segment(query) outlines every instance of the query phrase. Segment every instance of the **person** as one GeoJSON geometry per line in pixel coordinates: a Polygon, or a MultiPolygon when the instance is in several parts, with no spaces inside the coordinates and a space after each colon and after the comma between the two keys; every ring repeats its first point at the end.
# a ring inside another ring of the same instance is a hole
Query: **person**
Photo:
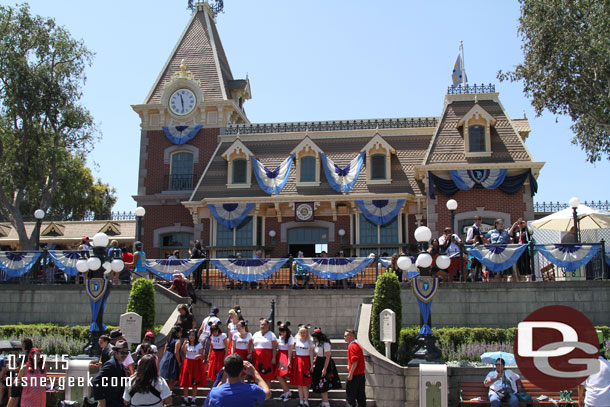
{"type": "Polygon", "coordinates": [[[98,343],[101,349],[100,358],[97,362],[91,362],[89,367],[94,367],[99,368],[112,357],[112,345],[110,342],[110,337],[107,335],[101,335],[98,340],[98,343]]]}
{"type": "Polygon", "coordinates": [[[446,271],[439,268],[436,264],[436,259],[441,253],[441,248],[439,244],[439,238],[433,238],[430,242],[427,252],[431,255],[433,261],[430,269],[432,277],[439,278],[444,282],[449,282],[449,275],[446,271]]]}
{"type": "Polygon", "coordinates": [[[260,319],[260,330],[253,335],[253,344],[254,348],[253,361],[254,366],[264,380],[269,381],[275,378],[275,369],[277,349],[277,338],[274,333],[270,329],[270,322],[266,319],[260,319]]]}
{"type": "Polygon", "coordinates": [[[403,279],[403,270],[401,270],[398,266],[397,262],[399,257],[398,253],[394,253],[391,258],[390,263],[390,264],[387,269],[386,272],[393,272],[397,277],[400,283],[403,279]]]}
{"type": "Polygon", "coordinates": [[[312,391],[320,394],[323,401],[319,407],[330,407],[329,401],[328,392],[331,389],[340,389],[341,385],[335,364],[331,357],[331,346],[330,341],[320,328],[316,328],[312,335],[315,344],[314,355],[315,353],[312,383],[312,391]]]}
{"type": "MultiPolygon", "coordinates": [[[[110,246],[107,251],[107,256],[111,259],[119,258],[121,252],[119,248],[119,244],[117,240],[113,239],[110,243],[110,246]],[[117,255],[115,257],[115,253],[116,251],[117,255]]],[[[115,285],[119,285],[119,272],[111,271],[112,280],[112,284],[115,285]]]]}
{"type": "Polygon", "coordinates": [[[210,407],[253,407],[258,404],[262,404],[271,397],[271,392],[267,384],[256,369],[249,362],[245,361],[237,354],[233,354],[226,357],[224,361],[224,370],[228,377],[228,382],[211,390],[208,397],[210,407]],[[247,384],[242,381],[242,375],[251,376],[254,378],[255,384],[247,384]]]}
{"type": "Polygon", "coordinates": [[[197,325],[194,317],[189,308],[188,304],[182,304],[178,306],[179,314],[177,318],[176,325],[179,325],[182,329],[183,332],[187,332],[192,329],[195,329],[197,325]]]}
{"type": "Polygon", "coordinates": [[[117,341],[113,348],[113,355],[111,359],[104,364],[93,380],[93,396],[98,402],[98,407],[124,407],[123,396],[124,390],[123,377],[127,376],[123,364],[129,353],[129,347],[126,341],[117,341]],[[109,386],[106,384],[117,381],[117,386],[109,386]]]}
{"type": "Polygon", "coordinates": [[[20,407],[46,407],[46,389],[44,380],[46,380],[46,372],[44,366],[44,361],[41,350],[37,348],[32,348],[28,354],[27,363],[21,367],[17,378],[20,383],[24,383],[20,403],[20,407]]]}
{"type": "Polygon", "coordinates": [[[121,258],[124,262],[124,266],[123,270],[119,274],[119,278],[122,284],[129,284],[131,280],[131,276],[133,269],[133,256],[132,249],[127,247],[128,246],[123,246],[121,250],[122,251],[121,258]]]}
{"type": "Polygon", "coordinates": [[[153,279],[152,273],[146,271],[146,255],[143,249],[143,243],[137,240],[134,244],[134,248],[135,252],[133,255],[133,260],[129,263],[125,263],[128,267],[133,266],[134,272],[139,274],[138,278],[139,277],[145,277],[149,279],[153,279]]]}
{"type": "Polygon", "coordinates": [[[505,360],[499,357],[495,362],[495,370],[490,372],[486,377],[484,381],[485,387],[489,387],[489,391],[488,395],[491,407],[499,407],[503,401],[511,407],[517,407],[519,404],[519,400],[516,394],[520,391],[524,391],[524,388],[519,376],[514,372],[505,369],[505,360]],[[507,390],[509,395],[507,400],[501,400],[498,394],[503,388],[507,390]]]}
{"type": "Polygon", "coordinates": [[[346,329],[344,335],[345,342],[348,343],[348,374],[346,382],[346,402],[349,407],[366,407],[365,378],[365,362],[362,348],[356,341],[356,335],[354,329],[346,329]]]}
{"type": "Polygon", "coordinates": [[[8,366],[8,358],[0,356],[0,406],[6,406],[8,397],[8,389],[6,385],[6,379],[7,381],[9,371],[8,366]]]}
{"type": "MultiPolygon", "coordinates": [[[[293,279],[292,284],[293,288],[300,288],[304,289],[308,288],[310,278],[309,274],[305,268],[301,265],[296,262],[293,262],[292,265],[293,279]]],[[[297,258],[304,258],[304,254],[302,251],[298,251],[297,258]]]]}
{"type": "MultiPolygon", "coordinates": [[[[533,232],[529,227],[524,218],[520,217],[517,221],[517,225],[514,229],[512,237],[514,243],[519,244],[529,244],[532,239],[533,232]]],[[[531,281],[531,274],[532,274],[529,248],[527,248],[519,258],[515,264],[517,271],[518,272],[514,274],[518,282],[521,276],[527,281],[531,281]]]]}
{"type": "Polygon", "coordinates": [[[171,398],[172,392],[164,378],[159,376],[157,372],[155,359],[153,355],[145,355],[139,362],[136,374],[130,378],[129,383],[125,388],[123,395],[123,399],[133,407],[162,407],[171,403],[171,398]]]}
{"type": "Polygon", "coordinates": [[[178,250],[174,250],[170,256],[169,256],[167,260],[176,260],[180,259],[180,251],[178,250]]]}
{"type": "Polygon", "coordinates": [[[171,285],[169,288],[169,290],[174,292],[182,297],[189,297],[189,294],[186,282],[181,273],[177,272],[174,272],[173,276],[173,280],[171,285]]]}
{"type": "Polygon", "coordinates": [[[157,346],[154,344],[155,336],[154,332],[151,330],[147,330],[145,333],[143,340],[142,338],[142,343],[137,346],[135,351],[136,359],[135,357],[136,363],[139,363],[139,359],[147,353],[141,349],[143,345],[148,345],[153,354],[157,354],[158,350],[157,346]]]}
{"type": "Polygon", "coordinates": [[[279,330],[277,362],[275,374],[278,381],[283,391],[283,392],[277,399],[285,402],[291,399],[291,393],[286,379],[290,377],[292,357],[294,348],[294,339],[289,328],[291,322],[287,322],[284,323],[278,322],[279,327],[278,332],[279,330]]]}
{"type": "MultiPolygon", "coordinates": [[[[111,344],[114,345],[118,343],[119,341],[123,341],[127,342],[120,329],[116,329],[110,332],[110,336],[111,344]]],[[[123,361],[123,366],[128,370],[130,375],[134,373],[133,367],[134,369],[134,360],[130,351],[128,351],[128,355],[123,361]]]]}
{"type": "Polygon", "coordinates": [[[309,330],[306,326],[300,325],[297,336],[294,342],[295,356],[292,366],[291,377],[291,384],[297,386],[299,395],[299,406],[309,406],[308,400],[309,398],[309,387],[312,383],[312,373],[314,354],[314,346],[310,337],[309,330]]]}
{"type": "Polygon", "coordinates": [[[210,328],[213,324],[220,324],[221,322],[219,318],[218,319],[219,308],[215,306],[211,308],[210,315],[203,320],[201,325],[197,333],[199,342],[202,344],[204,357],[203,362],[205,365],[207,362],[210,350],[210,337],[211,333],[210,328]]]}
{"type": "MultiPolygon", "coordinates": [[[[507,244],[511,243],[511,235],[513,230],[512,226],[510,231],[504,228],[504,219],[499,218],[494,221],[494,229],[492,229],[485,234],[485,239],[488,244],[507,244]]],[[[496,273],[489,270],[490,277],[494,277],[496,281],[506,280],[506,277],[511,273],[512,267],[506,270],[496,273]]]]}
{"type": "MultiPolygon", "coordinates": [[[[10,390],[9,395],[9,401],[7,407],[17,407],[19,406],[23,388],[19,385],[18,381],[13,380],[10,390]]],[[[32,339],[26,337],[21,340],[21,351],[19,355],[19,365],[27,363],[29,353],[33,348],[33,343],[32,339]]],[[[11,378],[16,378],[18,374],[18,370],[13,371],[15,372],[10,372],[11,378]]]]}
{"type": "MultiPolygon", "coordinates": [[[[85,236],[83,236],[80,243],[77,247],[78,252],[79,251],[89,251],[91,250],[91,246],[89,237],[85,236]]],[[[74,280],[76,285],[80,284],[81,280],[81,274],[83,273],[77,273],[74,280]]],[[[84,279],[84,275],[82,278],[84,279]]]]}
{"type": "Polygon", "coordinates": [[[204,356],[202,344],[197,342],[197,331],[192,329],[188,332],[187,339],[182,346],[182,352],[185,356],[184,362],[182,366],[179,382],[184,389],[185,402],[188,406],[196,403],[197,387],[203,384],[205,373],[203,361],[204,356]],[[189,391],[193,395],[189,397],[189,391]]]}
{"type": "Polygon", "coordinates": [[[605,353],[605,348],[603,334],[601,330],[597,330],[598,337],[600,345],[600,353],[598,358],[599,360],[600,368],[599,372],[591,375],[582,383],[578,387],[578,403],[579,407],[585,407],[610,406],[610,362],[603,356],[605,353]]]}
{"type": "Polygon", "coordinates": [[[458,272],[460,268],[460,246],[461,240],[457,234],[453,234],[451,227],[445,227],[443,235],[439,237],[439,241],[440,251],[450,257],[451,261],[450,265],[447,269],[448,277],[449,275],[448,282],[453,281],[458,272]]]}
{"type": "MultiPolygon", "coordinates": [[[[469,245],[480,245],[484,244],[483,237],[483,233],[481,229],[482,221],[482,217],[479,215],[475,215],[473,225],[468,229],[466,238],[465,243],[469,245]]],[[[471,265],[471,274],[468,276],[467,281],[470,279],[470,281],[482,281],[482,263],[473,257],[471,265]]]]}
{"type": "Polygon", "coordinates": [[[169,342],[165,346],[162,358],[160,362],[159,375],[165,379],[172,391],[180,377],[180,368],[182,364],[181,347],[181,343],[180,339],[182,335],[183,330],[180,325],[174,325],[169,335],[169,342]]]}
{"type": "Polygon", "coordinates": [[[224,359],[227,354],[228,342],[227,335],[223,333],[220,324],[214,324],[210,327],[211,335],[210,337],[211,341],[211,350],[208,369],[207,378],[213,381],[215,380],[218,373],[223,368],[224,359]]]}
{"type": "MultiPolygon", "coordinates": [[[[190,259],[202,259],[206,257],[206,254],[202,247],[200,240],[195,240],[193,247],[190,250],[190,259]]],[[[202,281],[202,269],[204,265],[203,261],[200,266],[193,272],[194,278],[195,279],[194,286],[195,289],[202,289],[203,286],[202,281]]]]}
{"type": "Polygon", "coordinates": [[[230,309],[228,313],[228,317],[227,324],[228,330],[227,334],[228,338],[228,354],[232,354],[232,339],[235,334],[238,333],[238,329],[237,324],[239,322],[239,318],[237,313],[234,309],[230,309]]]}
{"type": "Polygon", "coordinates": [[[247,321],[241,320],[237,324],[238,332],[232,336],[232,349],[231,354],[236,353],[240,355],[244,361],[247,360],[252,361],[253,345],[252,335],[250,332],[248,326],[247,321]]]}

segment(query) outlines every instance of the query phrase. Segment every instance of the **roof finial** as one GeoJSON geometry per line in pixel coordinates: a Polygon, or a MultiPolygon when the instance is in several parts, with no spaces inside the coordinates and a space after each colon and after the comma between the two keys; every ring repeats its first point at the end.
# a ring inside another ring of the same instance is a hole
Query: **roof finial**
{"type": "Polygon", "coordinates": [[[187,68],[185,63],[185,59],[182,59],[181,61],[180,68],[181,72],[185,74],[187,68]]]}
{"type": "Polygon", "coordinates": [[[525,109],[523,112],[523,119],[527,119],[525,109]]]}
{"type": "Polygon", "coordinates": [[[478,95],[475,94],[475,99],[474,100],[475,104],[478,104],[478,95]]]}

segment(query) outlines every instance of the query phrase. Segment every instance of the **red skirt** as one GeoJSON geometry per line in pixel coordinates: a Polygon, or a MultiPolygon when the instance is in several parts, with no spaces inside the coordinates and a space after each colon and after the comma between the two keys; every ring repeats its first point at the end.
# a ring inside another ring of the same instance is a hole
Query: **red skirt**
{"type": "Polygon", "coordinates": [[[248,349],[237,349],[236,347],[235,352],[236,355],[237,353],[240,357],[241,356],[244,361],[248,361],[248,353],[249,353],[248,349]]]}
{"type": "Polygon", "coordinates": [[[458,255],[459,256],[451,257],[451,260],[450,265],[447,270],[447,271],[450,276],[454,276],[458,272],[459,268],[460,256],[458,255]]]}
{"type": "Polygon", "coordinates": [[[256,348],[253,355],[254,366],[264,380],[272,380],[275,376],[275,371],[274,367],[272,363],[273,353],[272,349],[256,348]]]}
{"type": "Polygon", "coordinates": [[[301,356],[297,355],[293,360],[291,368],[291,384],[298,386],[307,386],[311,385],[312,381],[311,366],[310,356],[301,356]]]}
{"type": "Polygon", "coordinates": [[[205,379],[204,370],[204,366],[201,359],[190,359],[186,358],[182,366],[182,370],[180,376],[179,384],[183,387],[196,387],[201,385],[205,379]]]}
{"type": "Polygon", "coordinates": [[[280,350],[276,355],[277,360],[275,373],[276,377],[281,376],[286,376],[290,375],[291,370],[291,366],[288,366],[290,360],[288,354],[289,350],[280,350]]]}
{"type": "Polygon", "coordinates": [[[229,339],[228,342],[228,355],[231,355],[232,353],[232,343],[233,345],[232,339],[229,339]]]}
{"type": "Polygon", "coordinates": [[[225,354],[225,349],[211,349],[210,357],[209,359],[207,377],[211,380],[216,380],[217,375],[219,371],[223,368],[224,364],[225,354]]]}

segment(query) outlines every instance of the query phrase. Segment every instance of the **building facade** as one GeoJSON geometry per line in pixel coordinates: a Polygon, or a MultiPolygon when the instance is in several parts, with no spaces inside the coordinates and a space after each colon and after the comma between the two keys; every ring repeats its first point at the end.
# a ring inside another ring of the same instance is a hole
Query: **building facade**
{"type": "Polygon", "coordinates": [[[446,204],[450,198],[458,201],[453,228],[462,235],[476,213],[482,215],[486,224],[501,216],[508,225],[519,217],[533,219],[533,196],[539,171],[544,163],[535,162],[525,145],[530,129],[527,119],[513,119],[508,116],[493,85],[448,89],[441,117],[415,117],[369,120],[252,124],[246,115],[244,105],[251,97],[249,78],[234,80],[215,25],[213,13],[207,3],[200,3],[196,9],[143,104],[131,106],[141,117],[141,138],[138,192],[134,199],[147,210],[143,222],[143,242],[149,257],[161,257],[176,249],[186,252],[195,239],[201,240],[213,257],[243,256],[250,257],[259,249],[265,257],[279,257],[303,251],[307,258],[325,250],[331,257],[342,251],[347,255],[390,254],[414,242],[413,232],[418,225],[428,225],[436,235],[452,222],[446,204]]]}

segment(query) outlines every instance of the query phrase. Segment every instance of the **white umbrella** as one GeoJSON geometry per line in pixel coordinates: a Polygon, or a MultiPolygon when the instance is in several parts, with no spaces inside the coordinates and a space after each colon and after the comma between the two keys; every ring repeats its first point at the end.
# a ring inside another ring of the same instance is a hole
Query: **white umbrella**
{"type": "MultiPolygon", "coordinates": [[[[577,207],[578,224],[579,223],[579,230],[600,229],[610,228],[610,212],[594,209],[582,204],[577,207]]],[[[545,229],[563,231],[567,232],[571,230],[573,226],[573,208],[567,208],[530,223],[535,229],[545,229]]]]}

